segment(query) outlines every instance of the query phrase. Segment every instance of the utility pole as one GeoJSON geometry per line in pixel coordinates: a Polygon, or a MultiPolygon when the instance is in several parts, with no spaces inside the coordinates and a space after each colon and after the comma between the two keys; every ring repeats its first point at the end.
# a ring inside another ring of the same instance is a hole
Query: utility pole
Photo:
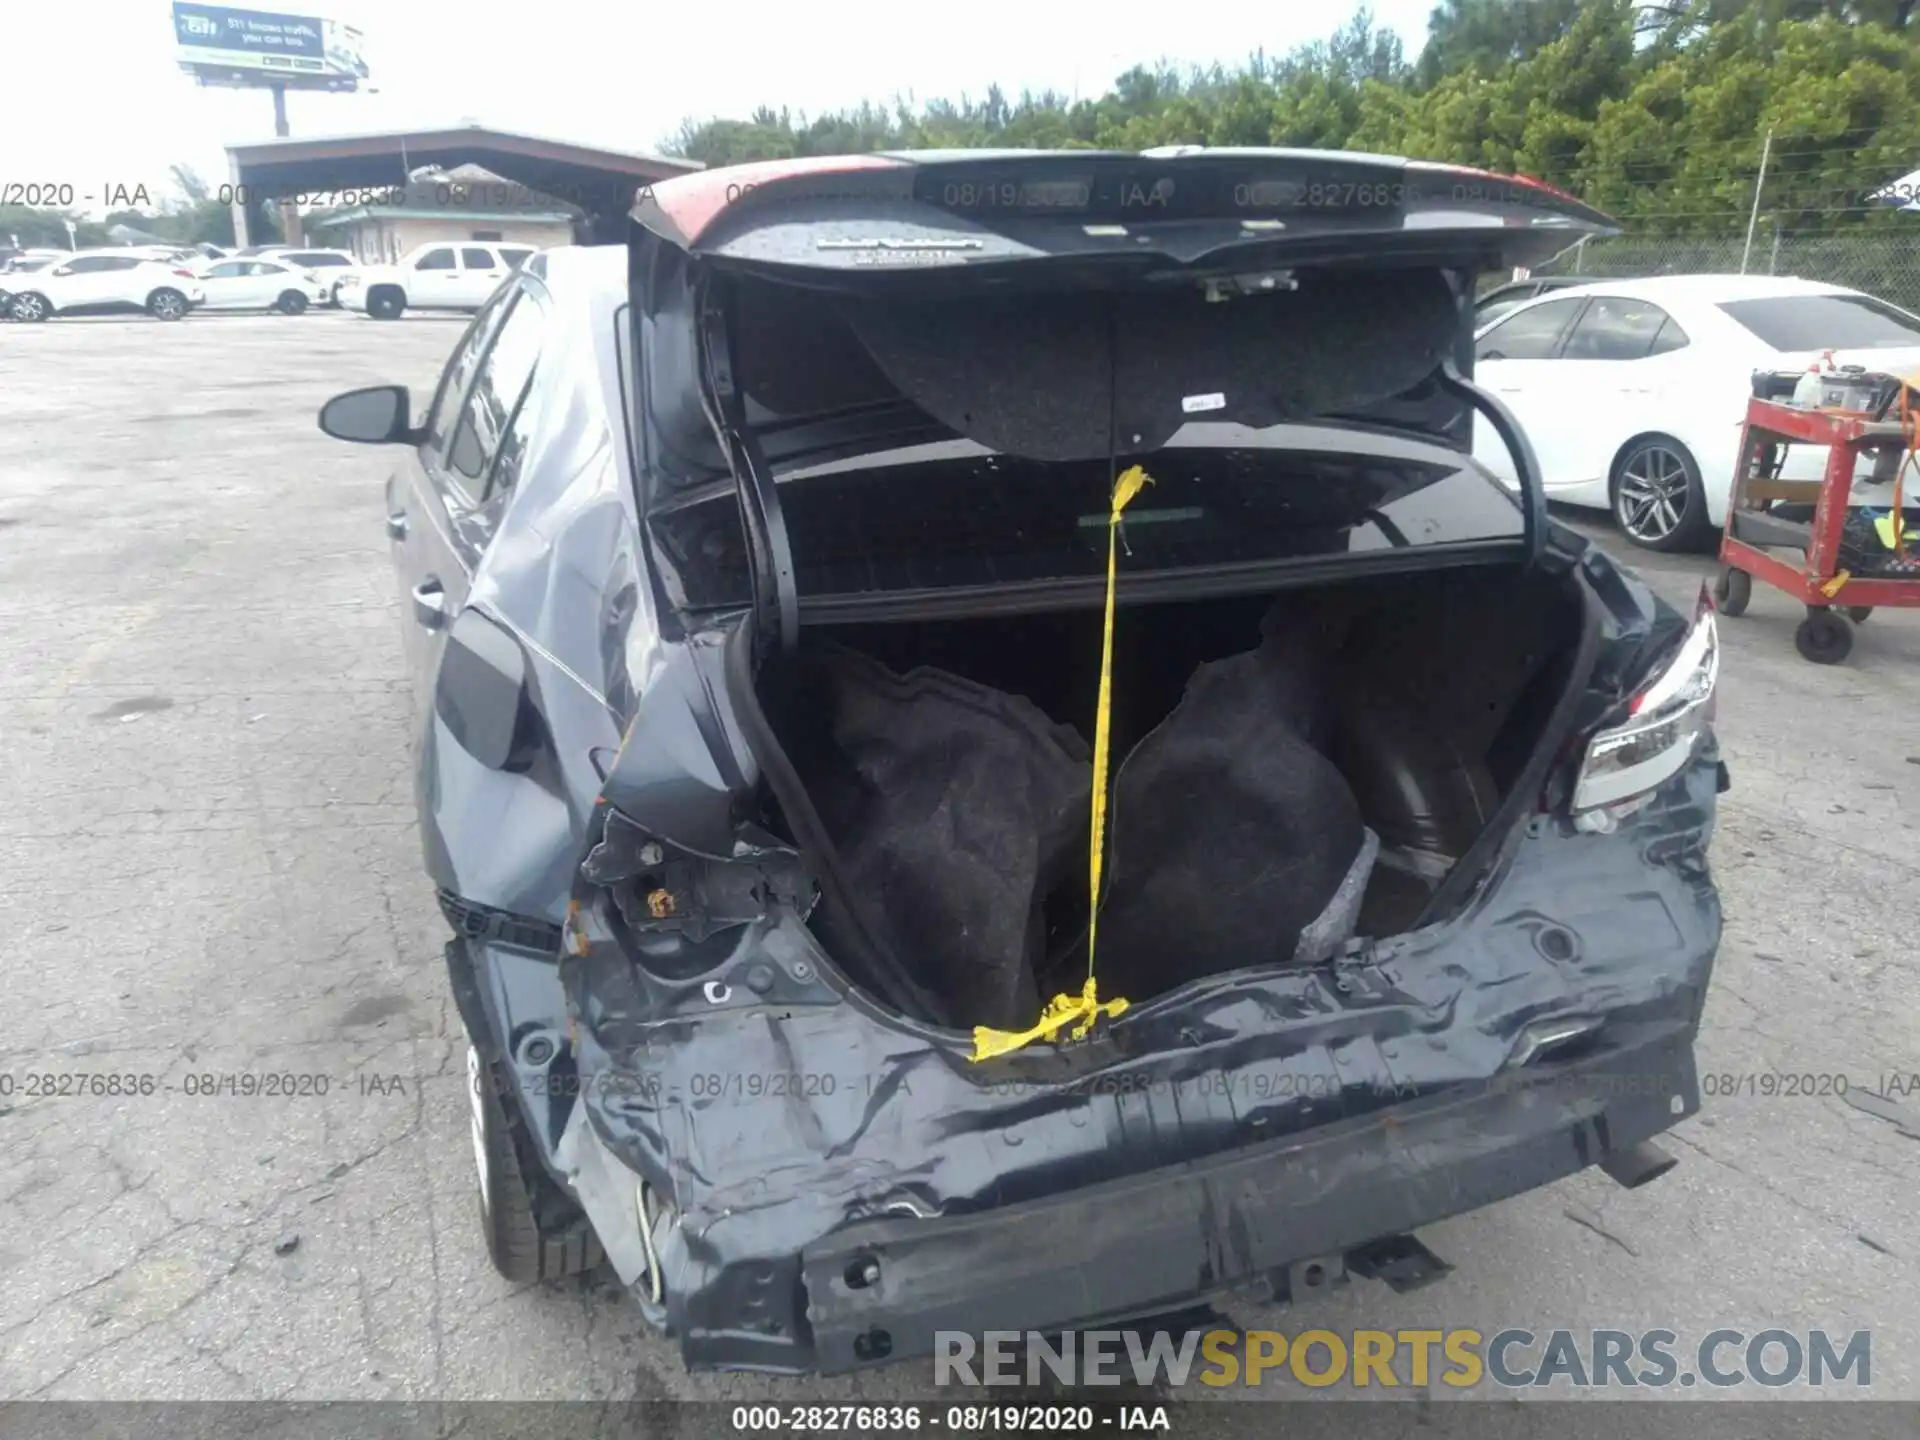
{"type": "Polygon", "coordinates": [[[1740,271],[1743,276],[1747,272],[1770,153],[1771,140],[1773,131],[1770,126],[1765,138],[1752,205],[1740,271]]]}
{"type": "MultiPolygon", "coordinates": [[[[295,201],[283,198],[280,202],[281,227],[285,244],[298,246],[304,243],[300,219],[295,201]]],[[[288,138],[290,131],[286,108],[286,92],[284,84],[275,84],[271,88],[274,103],[275,135],[279,138],[288,138]]]]}

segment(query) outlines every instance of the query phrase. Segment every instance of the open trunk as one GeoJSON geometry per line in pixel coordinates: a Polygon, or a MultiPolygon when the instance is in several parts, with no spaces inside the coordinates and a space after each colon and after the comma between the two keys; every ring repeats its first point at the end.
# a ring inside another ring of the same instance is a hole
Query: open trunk
{"type": "MultiPolygon", "coordinates": [[[[1242,968],[1319,962],[1356,934],[1382,937],[1418,924],[1441,882],[1486,830],[1535,749],[1558,741],[1545,731],[1579,654],[1580,598],[1570,579],[1502,566],[1235,597],[1122,607],[1115,632],[1109,846],[1096,961],[1103,992],[1139,1003],[1200,977],[1242,968]]],[[[796,656],[763,668],[757,690],[790,767],[771,766],[781,824],[829,877],[816,925],[835,954],[882,953],[932,995],[948,1024],[1024,1028],[1049,994],[1076,989],[1085,974],[1091,742],[1100,664],[1100,612],[1078,610],[970,619],[808,626],[796,656]]]]}
{"type": "Polygon", "coordinates": [[[1545,257],[1606,218],[1547,188],[1381,156],[1224,151],[1130,155],[878,156],[768,168],[730,183],[679,185],[639,207],[631,263],[641,327],[647,449],[641,496],[662,599],[694,625],[749,609],[752,656],[732,677],[755,730],[775,814],[822,884],[816,924],[828,950],[882,999],[949,1024],[1025,1029],[1050,994],[1079,990],[1087,969],[1094,724],[1115,477],[1137,463],[1152,481],[1121,521],[1106,857],[1094,963],[1103,994],[1140,1002],[1212,973],[1328,960],[1357,931],[1383,935],[1416,924],[1532,758],[1581,650],[1579,593],[1541,565],[1545,507],[1524,436],[1469,379],[1474,276],[1545,257]],[[1520,493],[1511,497],[1466,458],[1477,408],[1514,448],[1520,493]]]}

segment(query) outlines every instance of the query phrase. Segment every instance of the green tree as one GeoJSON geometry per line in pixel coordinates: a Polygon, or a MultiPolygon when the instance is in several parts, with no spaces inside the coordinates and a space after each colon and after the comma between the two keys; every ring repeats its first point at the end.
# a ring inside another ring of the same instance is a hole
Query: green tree
{"type": "Polygon", "coordinates": [[[1163,60],[1131,65],[1102,94],[1076,101],[1052,92],[917,101],[911,95],[810,118],[762,107],[749,117],[688,123],[668,148],[708,163],[904,148],[1018,147],[1139,149],[1168,144],[1317,146],[1386,152],[1531,174],[1568,188],[1640,230],[1677,235],[1744,233],[1766,132],[1774,135],[1761,211],[1792,229],[1842,230],[1862,224],[1909,224],[1862,197],[1920,163],[1920,29],[1906,0],[1444,0],[1432,11],[1428,41],[1416,60],[1364,10],[1327,38],[1277,56],[1257,50],[1241,64],[1182,69],[1163,60]]]}

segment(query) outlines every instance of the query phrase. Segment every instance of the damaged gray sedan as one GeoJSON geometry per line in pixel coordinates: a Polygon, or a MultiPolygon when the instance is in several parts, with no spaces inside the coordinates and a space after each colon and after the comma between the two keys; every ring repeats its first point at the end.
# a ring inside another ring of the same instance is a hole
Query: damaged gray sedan
{"type": "Polygon", "coordinates": [[[1231,1294],[1283,1300],[1356,1273],[1408,1288],[1445,1272],[1413,1230],[1595,1166],[1633,1186],[1673,1163],[1649,1142],[1699,1106],[1692,1048],[1722,924],[1707,856],[1724,771],[1710,730],[1719,656],[1710,603],[1684,616],[1548,515],[1526,438],[1470,377],[1474,278],[1609,230],[1606,218],[1544,185],[1384,156],[1242,151],[892,154],[735,167],[666,181],[641,198],[626,247],[551,250],[532,261],[473,320],[419,420],[403,387],[351,391],[320,413],[327,434],[395,448],[385,499],[418,694],[418,794],[426,865],[454,932],[445,959],[469,1041],[481,1223],[496,1265],[519,1281],[610,1265],[692,1368],[829,1373],[933,1352],[939,1330],[1052,1330],[1126,1322],[1231,1294]],[[1476,410],[1508,441],[1521,482],[1508,490],[1470,458],[1476,410]]]}

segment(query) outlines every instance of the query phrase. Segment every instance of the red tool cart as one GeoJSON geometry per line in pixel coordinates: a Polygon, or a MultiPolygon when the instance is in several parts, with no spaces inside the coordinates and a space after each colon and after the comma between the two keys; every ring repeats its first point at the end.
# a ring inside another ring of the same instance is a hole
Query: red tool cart
{"type": "MultiPolygon", "coordinates": [[[[1801,408],[1757,397],[1750,400],[1720,548],[1721,569],[1714,591],[1720,613],[1738,617],[1747,607],[1754,577],[1788,593],[1808,607],[1794,639],[1801,655],[1814,663],[1839,664],[1852,650],[1854,627],[1879,607],[1920,607],[1920,558],[1888,552],[1861,515],[1849,526],[1849,501],[1861,455],[1876,455],[1876,477],[1892,478],[1906,460],[1914,435],[1911,419],[1899,412],[1884,421],[1858,411],[1801,408]],[[1819,481],[1780,479],[1790,444],[1830,447],[1824,475],[1819,481]],[[1768,550],[1800,551],[1790,561],[1768,550]]],[[[1901,515],[1901,486],[1896,486],[1890,513],[1901,515]]],[[[1903,541],[1918,528],[1909,521],[1903,541]]]]}

